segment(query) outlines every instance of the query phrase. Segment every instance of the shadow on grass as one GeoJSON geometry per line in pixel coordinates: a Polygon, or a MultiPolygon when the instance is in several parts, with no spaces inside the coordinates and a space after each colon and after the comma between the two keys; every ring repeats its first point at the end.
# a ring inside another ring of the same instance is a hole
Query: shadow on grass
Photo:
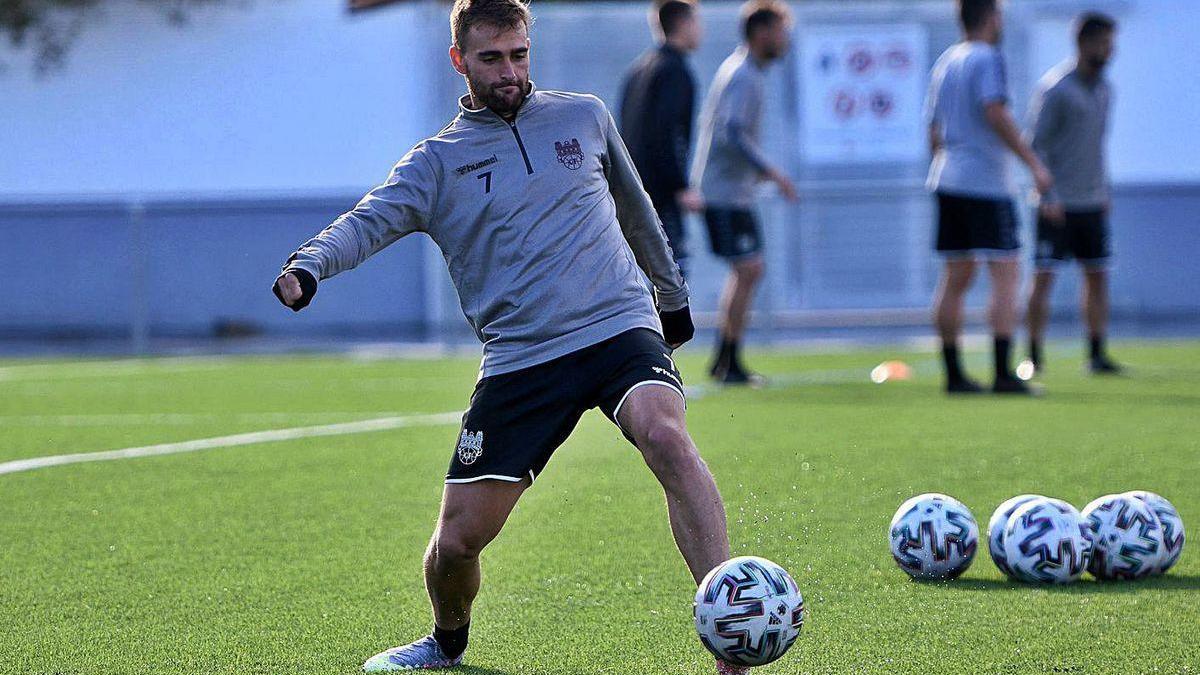
{"type": "MultiPolygon", "coordinates": [[[[462,665],[445,671],[457,675],[515,675],[519,671],[513,670],[500,670],[492,668],[466,665],[462,665]]],[[[357,675],[361,675],[361,669],[356,668],[352,671],[348,671],[348,673],[353,673],[357,675]]]]}
{"type": "Polygon", "coordinates": [[[918,583],[943,586],[949,590],[1000,592],[1036,589],[1051,592],[1071,594],[1121,594],[1136,593],[1143,590],[1182,590],[1195,591],[1200,590],[1200,576],[1169,574],[1135,581],[1099,581],[1089,577],[1071,584],[1029,584],[1009,580],[989,579],[961,579],[944,583],[923,581],[918,583]]]}

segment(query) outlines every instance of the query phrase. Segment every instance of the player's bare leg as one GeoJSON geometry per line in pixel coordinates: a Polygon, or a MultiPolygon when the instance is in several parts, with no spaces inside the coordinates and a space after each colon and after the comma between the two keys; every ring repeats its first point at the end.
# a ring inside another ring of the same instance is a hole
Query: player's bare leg
{"type": "Polygon", "coordinates": [[[934,324],[942,343],[943,357],[947,381],[946,385],[948,393],[976,393],[982,390],[979,385],[967,377],[961,366],[958,348],[958,341],[962,331],[965,296],[974,278],[977,266],[973,259],[946,259],[935,295],[933,311],[934,324]]]}
{"type": "Polygon", "coordinates": [[[481,584],[480,553],[498,534],[530,481],[526,479],[516,483],[494,480],[445,485],[440,516],[425,557],[425,578],[434,616],[434,633],[413,643],[377,654],[364,664],[364,671],[375,672],[452,667],[458,664],[465,649],[472,605],[481,584]]]}
{"type": "Polygon", "coordinates": [[[753,377],[740,362],[740,345],[747,326],[749,311],[753,301],[755,292],[765,272],[765,262],[761,255],[733,262],[720,299],[720,341],[719,350],[710,369],[710,374],[715,378],[731,384],[743,384],[752,383],[753,377]]]}
{"type": "MultiPolygon", "coordinates": [[[[618,415],[618,422],[633,438],[648,465],[664,489],[672,532],[694,580],[698,584],[709,571],[731,557],[724,504],[714,480],[686,429],[684,402],[675,391],[663,386],[645,386],[632,391],[618,415]]],[[[716,671],[719,675],[744,675],[749,670],[717,660],[716,671]]]]}
{"type": "Polygon", "coordinates": [[[698,583],[710,570],[731,557],[723,501],[711,474],[687,431],[683,401],[677,392],[665,386],[642,386],[631,393],[617,416],[621,427],[630,435],[665,492],[670,522],[676,543],[694,579],[698,583]]]}
{"type": "Polygon", "coordinates": [[[433,609],[435,625],[449,631],[469,624],[471,605],[479,589],[481,576],[479,554],[498,535],[520,496],[530,483],[528,478],[516,483],[496,480],[483,480],[472,483],[446,484],[439,519],[425,556],[425,578],[433,609]]]}
{"type": "Polygon", "coordinates": [[[1121,367],[1111,360],[1106,353],[1105,344],[1110,309],[1108,271],[1102,268],[1090,268],[1085,270],[1082,304],[1089,336],[1089,366],[1092,373],[1099,374],[1115,374],[1121,371],[1121,367]]]}
{"type": "Polygon", "coordinates": [[[1043,269],[1035,272],[1033,283],[1028,299],[1026,315],[1026,321],[1029,343],[1029,358],[1033,365],[1035,370],[1040,372],[1044,366],[1042,348],[1046,326],[1048,322],[1050,309],[1049,304],[1055,278],[1053,271],[1043,269]]]}

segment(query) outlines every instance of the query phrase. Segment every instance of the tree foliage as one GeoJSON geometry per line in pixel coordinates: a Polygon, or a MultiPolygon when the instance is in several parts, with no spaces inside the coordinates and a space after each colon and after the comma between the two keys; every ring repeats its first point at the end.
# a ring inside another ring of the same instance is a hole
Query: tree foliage
{"type": "MultiPolygon", "coordinates": [[[[105,8],[114,4],[112,0],[5,0],[0,0],[0,40],[5,38],[19,52],[28,52],[32,57],[33,68],[40,74],[50,73],[62,67],[73,43],[89,24],[102,20],[105,8]]],[[[232,0],[139,0],[137,1],[160,12],[166,21],[179,25],[185,24],[191,10],[206,5],[229,4],[232,0]]]]}

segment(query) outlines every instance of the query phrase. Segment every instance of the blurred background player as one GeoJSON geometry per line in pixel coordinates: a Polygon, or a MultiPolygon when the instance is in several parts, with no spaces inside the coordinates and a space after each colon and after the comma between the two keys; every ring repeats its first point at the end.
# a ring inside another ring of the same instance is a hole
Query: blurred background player
{"type": "Polygon", "coordinates": [[[1084,271],[1082,307],[1089,338],[1089,369],[1096,374],[1114,374],[1122,370],[1106,354],[1105,341],[1109,312],[1108,261],[1111,254],[1109,226],[1110,191],[1104,150],[1112,92],[1104,71],[1114,51],[1115,20],[1102,14],[1088,12],[1077,21],[1077,55],[1045,73],[1032,99],[1029,118],[1032,147],[1052,173],[1056,186],[1040,200],[1037,222],[1036,271],[1028,305],[1029,357],[1038,372],[1044,367],[1042,341],[1049,312],[1049,300],[1055,276],[1055,266],[1074,258],[1084,271]]]}
{"type": "Polygon", "coordinates": [[[762,150],[759,141],[767,66],[786,55],[793,21],[787,5],[776,0],[753,0],[742,7],[741,28],[743,42],[720,66],[704,105],[692,181],[699,186],[705,205],[704,214],[713,253],[732,267],[721,296],[718,343],[710,371],[711,377],[727,384],[756,384],[763,379],[747,370],[740,360],[740,347],[755,289],[764,272],[762,232],[754,213],[758,183],[763,180],[774,182],[787,200],[796,201],[797,191],[788,177],[769,162],[762,150]]]}
{"type": "Polygon", "coordinates": [[[1018,226],[1012,201],[1014,189],[1007,164],[1006,148],[1016,154],[1031,170],[1039,194],[1049,191],[1054,180],[1022,136],[1009,110],[1005,66],[999,47],[1002,34],[1002,14],[996,0],[959,0],[959,16],[965,39],[947,49],[934,64],[926,106],[933,159],[926,185],[937,194],[938,214],[936,249],[943,258],[943,269],[934,301],[934,319],[942,344],[947,393],[979,393],[983,389],[963,372],[957,343],[961,333],[964,298],[975,275],[978,256],[986,259],[992,284],[988,315],[994,338],[995,393],[1030,393],[1028,386],[1013,375],[1010,365],[1011,340],[1017,321],[1017,293],[1019,281],[1018,226]]]}
{"type": "Polygon", "coordinates": [[[651,11],[651,24],[659,39],[659,45],[645,52],[634,64],[622,84],[621,133],[665,231],[676,262],[686,277],[688,256],[683,211],[699,211],[703,205],[698,191],[689,187],[687,167],[695,107],[695,80],[685,58],[700,46],[702,27],[695,4],[681,0],[667,0],[651,11]]]}

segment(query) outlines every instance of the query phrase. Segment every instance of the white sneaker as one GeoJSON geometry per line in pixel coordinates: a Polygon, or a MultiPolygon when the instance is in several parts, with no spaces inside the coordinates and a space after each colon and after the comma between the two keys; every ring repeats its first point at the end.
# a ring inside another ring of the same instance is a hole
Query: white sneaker
{"type": "Polygon", "coordinates": [[[451,668],[462,664],[462,655],[452,658],[447,657],[435,639],[430,635],[408,645],[393,648],[377,654],[366,661],[362,667],[363,673],[381,673],[411,670],[451,668]]]}

